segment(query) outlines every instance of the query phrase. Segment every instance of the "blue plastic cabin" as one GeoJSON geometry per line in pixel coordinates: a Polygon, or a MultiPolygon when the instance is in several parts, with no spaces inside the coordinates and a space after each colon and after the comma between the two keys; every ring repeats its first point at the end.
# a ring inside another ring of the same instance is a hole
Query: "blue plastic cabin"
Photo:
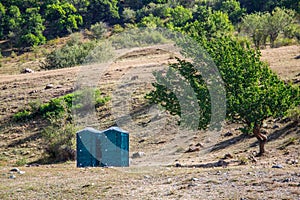
{"type": "Polygon", "coordinates": [[[125,167],[129,166],[129,133],[117,127],[112,127],[106,130],[101,131],[91,128],[86,128],[76,133],[76,138],[77,160],[77,167],[95,167],[99,166],[101,167],[108,166],[125,167]]]}

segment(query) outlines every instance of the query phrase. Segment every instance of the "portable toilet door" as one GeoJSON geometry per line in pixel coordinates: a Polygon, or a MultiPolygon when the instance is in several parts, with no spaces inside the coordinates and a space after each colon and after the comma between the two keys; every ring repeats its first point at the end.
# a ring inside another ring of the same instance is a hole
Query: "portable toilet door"
{"type": "Polygon", "coordinates": [[[103,133],[95,129],[91,128],[86,128],[82,130],[78,132],[77,131],[76,138],[77,160],[77,167],[90,167],[101,166],[101,154],[100,141],[96,138],[103,133]]]}
{"type": "Polygon", "coordinates": [[[101,160],[102,164],[100,165],[105,166],[115,166],[124,167],[129,166],[129,133],[117,127],[112,127],[102,132],[102,133],[99,137],[102,155],[101,160]]]}

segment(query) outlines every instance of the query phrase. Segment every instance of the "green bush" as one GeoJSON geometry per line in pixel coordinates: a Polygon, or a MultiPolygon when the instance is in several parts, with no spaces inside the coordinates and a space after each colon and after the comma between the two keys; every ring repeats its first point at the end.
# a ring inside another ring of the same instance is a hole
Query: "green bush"
{"type": "Polygon", "coordinates": [[[43,138],[46,144],[46,152],[49,156],[50,158],[55,160],[56,161],[61,161],[74,160],[75,158],[75,141],[76,133],[78,130],[78,128],[69,122],[65,114],[65,117],[59,118],[52,118],[51,120],[51,124],[43,130],[42,135],[43,138]]]}
{"type": "Polygon", "coordinates": [[[163,35],[163,34],[156,30],[145,28],[147,29],[141,30],[135,30],[135,29],[127,31],[120,35],[116,35],[110,38],[112,42],[113,47],[117,49],[128,48],[137,47],[141,47],[151,45],[166,43],[168,41],[163,35]]]}
{"type": "Polygon", "coordinates": [[[104,63],[108,61],[114,57],[115,56],[113,47],[112,46],[111,42],[104,40],[106,41],[100,41],[96,47],[90,51],[88,55],[86,56],[83,64],[100,63],[104,63]]]}
{"type": "Polygon", "coordinates": [[[46,56],[46,60],[42,67],[42,68],[47,69],[57,69],[62,68],[71,67],[82,64],[84,61],[86,57],[90,52],[92,50],[96,47],[97,43],[93,41],[92,41],[84,43],[80,42],[71,44],[72,43],[68,43],[61,48],[55,50],[46,56]]]}
{"type": "Polygon", "coordinates": [[[292,45],[297,43],[294,39],[288,38],[277,38],[279,39],[275,40],[273,48],[277,48],[279,47],[292,45]]]}
{"type": "Polygon", "coordinates": [[[29,111],[27,110],[23,110],[21,111],[20,111],[13,115],[14,122],[15,121],[19,122],[21,121],[25,121],[31,119],[32,115],[33,114],[29,111]]]}
{"type": "Polygon", "coordinates": [[[109,96],[102,96],[99,89],[92,90],[88,89],[89,90],[85,90],[79,91],[72,93],[56,98],[51,99],[48,103],[41,104],[40,102],[32,102],[28,104],[30,108],[24,109],[13,115],[13,119],[16,121],[24,121],[29,120],[35,117],[42,117],[49,120],[54,119],[62,118],[60,117],[68,114],[68,120],[71,121],[72,115],[73,110],[77,113],[84,114],[84,109],[85,110],[87,106],[92,106],[99,107],[103,105],[111,99],[109,96]],[[94,98],[89,100],[89,96],[90,97],[94,98]]]}
{"type": "Polygon", "coordinates": [[[27,162],[28,162],[26,158],[22,158],[18,160],[17,160],[15,164],[15,166],[25,166],[23,165],[27,164],[27,162]]]}
{"type": "Polygon", "coordinates": [[[288,110],[287,114],[287,118],[288,116],[292,121],[299,122],[300,122],[300,106],[299,106],[297,107],[296,107],[292,109],[288,110]]]}
{"type": "Polygon", "coordinates": [[[119,24],[117,24],[113,26],[113,33],[120,33],[124,31],[124,28],[119,24]]]}
{"type": "Polygon", "coordinates": [[[92,25],[90,29],[96,39],[100,39],[104,37],[107,32],[107,25],[103,22],[97,22],[96,24],[92,25]]]}
{"type": "Polygon", "coordinates": [[[88,89],[61,96],[61,97],[52,99],[47,103],[43,104],[39,106],[35,114],[41,116],[42,116],[48,120],[50,124],[45,128],[42,133],[42,137],[45,142],[46,146],[46,152],[50,158],[56,161],[60,161],[75,160],[75,135],[79,128],[72,124],[72,115],[74,110],[78,115],[83,115],[89,110],[89,106],[93,106],[98,107],[103,105],[110,100],[110,96],[103,97],[99,89],[94,90],[88,89]]]}

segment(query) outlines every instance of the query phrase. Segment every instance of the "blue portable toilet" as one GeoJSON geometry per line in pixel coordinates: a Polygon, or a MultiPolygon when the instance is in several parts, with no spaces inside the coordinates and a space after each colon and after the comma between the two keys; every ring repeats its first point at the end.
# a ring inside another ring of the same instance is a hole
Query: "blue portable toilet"
{"type": "Polygon", "coordinates": [[[117,127],[112,127],[106,130],[101,131],[91,128],[86,128],[76,133],[77,159],[77,167],[81,167],[110,166],[118,166],[122,167],[129,166],[129,133],[117,127]]]}

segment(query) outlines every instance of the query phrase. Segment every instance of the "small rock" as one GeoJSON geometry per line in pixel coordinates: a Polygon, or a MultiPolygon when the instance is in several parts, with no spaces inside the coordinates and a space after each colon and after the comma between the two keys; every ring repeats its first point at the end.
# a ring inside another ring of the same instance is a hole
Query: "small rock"
{"type": "Polygon", "coordinates": [[[193,178],[190,180],[194,181],[198,181],[200,179],[197,178],[193,178]]]}
{"type": "Polygon", "coordinates": [[[140,158],[146,154],[143,152],[135,152],[137,153],[133,153],[132,158],[140,158]]]}
{"type": "Polygon", "coordinates": [[[294,160],[292,160],[292,164],[298,164],[298,160],[296,159],[294,160]]]}
{"type": "Polygon", "coordinates": [[[221,171],[217,171],[216,174],[217,175],[221,175],[221,171]]]}
{"type": "Polygon", "coordinates": [[[229,153],[228,153],[224,155],[224,159],[234,158],[233,157],[230,153],[229,153]]]}
{"type": "Polygon", "coordinates": [[[177,162],[175,165],[175,167],[181,167],[182,165],[181,164],[177,162]]]}
{"type": "Polygon", "coordinates": [[[17,177],[15,175],[11,175],[10,174],[9,179],[15,179],[17,177]]]}
{"type": "Polygon", "coordinates": [[[198,143],[194,146],[199,147],[204,147],[203,144],[199,143],[198,143]]]}
{"type": "Polygon", "coordinates": [[[188,187],[192,187],[197,186],[199,185],[193,183],[189,183],[188,186],[188,187]]]}
{"type": "Polygon", "coordinates": [[[296,159],[287,159],[286,162],[286,164],[295,165],[293,164],[298,164],[298,160],[296,159]]]}
{"type": "Polygon", "coordinates": [[[284,167],[280,164],[276,164],[278,165],[273,165],[272,168],[282,168],[284,167]]]}
{"type": "Polygon", "coordinates": [[[167,180],[167,184],[168,182],[170,184],[172,181],[171,177],[170,179],[169,177],[167,180]]]}
{"type": "Polygon", "coordinates": [[[52,84],[47,84],[45,88],[46,89],[50,89],[54,87],[54,85],[52,84]]]}
{"type": "Polygon", "coordinates": [[[12,172],[19,172],[21,171],[17,168],[13,168],[9,171],[12,172]]]}
{"type": "Polygon", "coordinates": [[[268,128],[268,124],[267,123],[263,123],[262,128],[268,128]]]}
{"type": "Polygon", "coordinates": [[[274,125],[272,128],[272,129],[276,129],[280,127],[278,125],[274,125]]]}
{"type": "Polygon", "coordinates": [[[144,175],[145,180],[146,179],[150,179],[151,177],[148,175],[144,175]]]}
{"type": "Polygon", "coordinates": [[[286,178],[281,181],[283,183],[287,183],[293,181],[293,180],[289,178],[286,178]]]}
{"type": "Polygon", "coordinates": [[[134,76],[133,77],[132,75],[131,80],[137,80],[138,78],[138,76],[136,75],[134,76]]]}
{"type": "Polygon", "coordinates": [[[94,186],[94,183],[90,183],[92,184],[87,184],[82,186],[82,188],[86,188],[92,186],[94,186]]]}
{"type": "Polygon", "coordinates": [[[251,155],[247,158],[250,160],[255,163],[257,162],[257,159],[252,155],[251,155]]]}
{"type": "Polygon", "coordinates": [[[233,135],[233,133],[229,132],[228,132],[223,135],[226,137],[228,137],[233,135]]]}
{"type": "Polygon", "coordinates": [[[33,70],[29,68],[25,68],[23,71],[23,73],[34,73],[34,70],[33,70]]]}
{"type": "Polygon", "coordinates": [[[25,174],[25,171],[19,171],[18,173],[22,175],[23,174],[25,174]]]}
{"type": "Polygon", "coordinates": [[[39,92],[37,90],[33,90],[29,92],[29,94],[33,94],[39,92]]]}
{"type": "Polygon", "coordinates": [[[39,167],[40,165],[36,163],[31,163],[33,164],[25,165],[27,167],[39,167]]]}
{"type": "Polygon", "coordinates": [[[226,167],[228,164],[228,162],[227,162],[222,159],[220,159],[216,164],[215,162],[215,166],[218,167],[226,167]]]}
{"type": "Polygon", "coordinates": [[[188,150],[185,151],[185,153],[196,152],[196,151],[200,151],[200,148],[196,147],[197,148],[189,147],[188,150]]]}

